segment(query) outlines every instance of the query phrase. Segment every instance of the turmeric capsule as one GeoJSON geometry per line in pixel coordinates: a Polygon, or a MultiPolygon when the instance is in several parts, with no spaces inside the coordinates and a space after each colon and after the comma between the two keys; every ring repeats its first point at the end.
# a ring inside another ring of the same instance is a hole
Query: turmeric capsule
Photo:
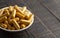
{"type": "Polygon", "coordinates": [[[6,24],[8,29],[10,30],[11,28],[11,26],[8,22],[8,21],[3,22],[6,24]]]}
{"type": "Polygon", "coordinates": [[[13,19],[17,20],[15,21],[19,21],[19,18],[17,17],[13,19]]]}
{"type": "Polygon", "coordinates": [[[28,25],[29,23],[30,25],[30,21],[22,19],[21,18],[20,23],[28,25]]]}
{"type": "Polygon", "coordinates": [[[32,22],[31,21],[33,20],[34,16],[33,14],[32,14],[29,19],[28,21],[32,22]]]}
{"type": "Polygon", "coordinates": [[[20,7],[16,5],[14,6],[17,11],[21,14],[24,14],[20,8],[18,8],[20,7]]]}
{"type": "Polygon", "coordinates": [[[1,17],[4,11],[5,10],[0,10],[0,17],[1,17]]]}
{"type": "Polygon", "coordinates": [[[6,24],[2,24],[1,27],[3,28],[7,28],[7,25],[6,24]]]}
{"type": "Polygon", "coordinates": [[[23,14],[26,10],[26,6],[24,6],[22,12],[23,14]]]}
{"type": "Polygon", "coordinates": [[[15,8],[12,12],[11,17],[14,18],[15,18],[16,12],[15,8]]]}
{"type": "Polygon", "coordinates": [[[4,17],[0,17],[0,22],[2,22],[8,19],[7,18],[5,15],[4,17]]]}
{"type": "Polygon", "coordinates": [[[21,15],[18,11],[16,14],[16,16],[18,16],[20,18],[24,18],[26,16],[22,14],[21,15]]]}
{"type": "Polygon", "coordinates": [[[32,15],[33,14],[29,14],[25,16],[25,19],[29,20],[32,15]]]}
{"type": "Polygon", "coordinates": [[[25,24],[20,24],[22,25],[19,27],[24,28],[27,26],[25,24]]]}
{"type": "Polygon", "coordinates": [[[31,17],[32,13],[30,11],[26,10],[24,13],[25,15],[25,19],[27,19],[27,20],[31,17]]]}
{"type": "Polygon", "coordinates": [[[11,27],[11,30],[15,30],[15,27],[11,27]]]}
{"type": "Polygon", "coordinates": [[[14,26],[17,30],[21,28],[20,27],[18,23],[17,24],[16,20],[12,19],[12,22],[14,26]]]}
{"type": "Polygon", "coordinates": [[[4,15],[3,13],[0,17],[9,16],[10,14],[8,10],[5,10],[4,15]]]}
{"type": "Polygon", "coordinates": [[[11,22],[11,19],[9,17],[7,20],[9,24],[13,24],[11,22]]]}
{"type": "Polygon", "coordinates": [[[26,13],[27,11],[26,18],[29,19],[31,17],[32,13],[31,12],[27,10],[26,13]]]}
{"type": "Polygon", "coordinates": [[[10,12],[14,9],[13,6],[9,6],[9,10],[10,12]]]}
{"type": "Polygon", "coordinates": [[[5,9],[4,11],[7,17],[7,14],[9,16],[10,15],[9,10],[5,9]]]}

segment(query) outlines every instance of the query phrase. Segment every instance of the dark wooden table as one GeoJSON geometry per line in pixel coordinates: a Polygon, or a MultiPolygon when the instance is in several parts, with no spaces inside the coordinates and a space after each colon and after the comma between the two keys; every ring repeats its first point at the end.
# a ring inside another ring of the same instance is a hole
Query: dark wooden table
{"type": "Polygon", "coordinates": [[[34,13],[35,17],[35,20],[33,24],[30,28],[25,30],[25,31],[15,33],[11,33],[0,30],[0,38],[60,38],[60,0],[0,0],[0,8],[1,8],[12,5],[16,5],[16,4],[20,6],[24,6],[24,5],[28,7],[29,10],[33,13],[34,13]]]}

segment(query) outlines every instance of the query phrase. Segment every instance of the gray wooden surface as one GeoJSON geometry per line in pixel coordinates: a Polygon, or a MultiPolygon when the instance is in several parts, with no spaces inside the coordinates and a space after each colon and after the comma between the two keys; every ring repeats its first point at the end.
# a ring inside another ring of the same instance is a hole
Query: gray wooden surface
{"type": "Polygon", "coordinates": [[[35,19],[33,25],[28,29],[24,31],[15,33],[11,33],[0,30],[0,38],[60,38],[60,0],[0,0],[0,8],[1,8],[11,5],[16,5],[16,4],[20,6],[25,6],[23,5],[27,6],[30,11],[35,15],[35,19]]]}

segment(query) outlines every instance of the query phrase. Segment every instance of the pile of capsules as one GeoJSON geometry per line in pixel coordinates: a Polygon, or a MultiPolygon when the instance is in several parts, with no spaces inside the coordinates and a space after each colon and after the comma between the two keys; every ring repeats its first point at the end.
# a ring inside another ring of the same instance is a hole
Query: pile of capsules
{"type": "Polygon", "coordinates": [[[4,8],[0,9],[0,27],[3,28],[10,30],[15,30],[22,29],[28,26],[31,22],[34,16],[27,8],[26,6],[20,7],[17,5],[13,5],[15,6],[9,6],[8,8],[2,9],[4,8]]]}

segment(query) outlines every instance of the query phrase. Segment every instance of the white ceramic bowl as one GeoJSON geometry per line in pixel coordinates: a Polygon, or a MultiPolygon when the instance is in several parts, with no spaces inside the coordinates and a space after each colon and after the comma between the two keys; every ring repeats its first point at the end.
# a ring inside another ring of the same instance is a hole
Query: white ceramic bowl
{"type": "MultiPolygon", "coordinates": [[[[0,29],[5,30],[3,31],[14,32],[22,31],[29,28],[33,23],[34,22],[34,18],[33,16],[32,22],[26,27],[22,29],[16,30],[10,30],[0,27],[0,29]]],[[[7,9],[9,7],[5,7],[5,8],[0,9],[1,10],[7,9]]],[[[28,9],[27,11],[29,11],[31,13],[28,9]]],[[[21,8],[21,7],[20,6],[20,8],[21,8]]]]}

